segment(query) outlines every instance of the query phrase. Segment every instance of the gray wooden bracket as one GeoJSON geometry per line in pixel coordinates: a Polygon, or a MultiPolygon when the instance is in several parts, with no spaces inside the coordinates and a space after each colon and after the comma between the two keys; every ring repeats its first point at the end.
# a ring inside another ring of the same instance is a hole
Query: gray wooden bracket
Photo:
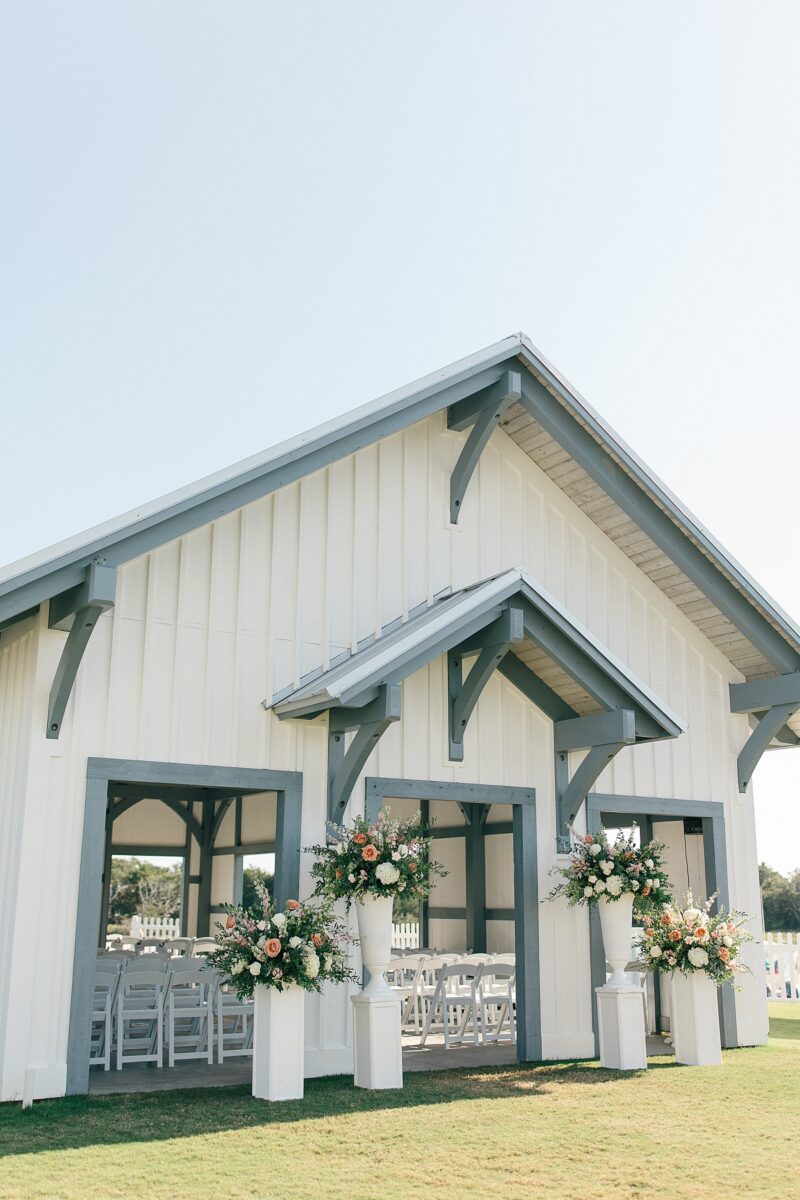
{"type": "Polygon", "coordinates": [[[377,698],[364,706],[335,708],[330,710],[328,741],[328,821],[341,824],[346,807],[358,778],[375,746],[389,725],[400,719],[402,690],[398,683],[380,686],[377,698]],[[355,735],[345,751],[345,733],[355,731],[355,735]]]}
{"type": "Polygon", "coordinates": [[[555,775],[557,815],[557,838],[561,849],[568,848],[570,827],[591,788],[607,765],[624,746],[634,744],[636,740],[636,719],[633,710],[620,710],[554,722],[555,775]],[[589,748],[588,753],[570,779],[569,773],[569,751],[589,748]]]}
{"type": "Polygon", "coordinates": [[[763,754],[774,741],[784,745],[798,745],[797,736],[785,724],[800,707],[800,671],[741,684],[729,684],[731,713],[747,713],[757,723],[737,758],[738,787],[741,793],[746,792],[754,770],[763,754]]]}
{"type": "Polygon", "coordinates": [[[58,739],[64,714],[81,661],[96,623],[104,611],[114,606],[116,569],[93,563],[87,570],[83,583],[55,597],[50,601],[49,626],[55,629],[69,629],[50,692],[46,730],[47,739],[58,739]]]}
{"type": "Polygon", "coordinates": [[[453,524],[457,522],[466,491],[485,447],[507,408],[521,399],[522,393],[521,371],[508,370],[500,381],[487,389],[482,395],[483,407],[475,413],[474,423],[451,476],[450,487],[450,519],[453,524]]]}
{"type": "Polygon", "coordinates": [[[499,666],[514,644],[524,640],[523,611],[510,605],[499,618],[475,636],[448,652],[449,757],[451,761],[464,761],[463,739],[468,722],[482,692],[494,672],[499,666]],[[467,676],[463,677],[463,656],[477,650],[478,656],[467,676]]]}

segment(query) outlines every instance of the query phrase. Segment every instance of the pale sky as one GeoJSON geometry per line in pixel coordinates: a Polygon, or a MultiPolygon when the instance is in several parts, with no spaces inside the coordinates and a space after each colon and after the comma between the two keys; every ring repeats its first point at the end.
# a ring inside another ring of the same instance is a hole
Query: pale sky
{"type": "MultiPolygon", "coordinates": [[[[789,612],[800,618],[800,577],[793,520],[797,483],[796,402],[800,272],[800,7],[795,0],[658,5],[604,0],[280,4],[257,0],[229,5],[203,0],[7,0],[0,16],[0,392],[2,410],[0,562],[10,561],[290,436],[521,328],[789,612]]],[[[800,865],[800,750],[768,754],[755,777],[760,856],[784,871],[800,865]]]]}

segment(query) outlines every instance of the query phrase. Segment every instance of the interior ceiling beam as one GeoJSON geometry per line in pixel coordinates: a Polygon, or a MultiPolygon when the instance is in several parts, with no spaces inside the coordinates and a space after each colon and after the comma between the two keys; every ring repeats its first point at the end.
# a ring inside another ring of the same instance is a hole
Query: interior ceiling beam
{"type": "MultiPolygon", "coordinates": [[[[502,617],[488,626],[477,640],[480,645],[478,656],[464,679],[463,672],[463,653],[459,647],[448,652],[448,695],[449,757],[451,761],[463,761],[464,752],[463,741],[468,722],[480,696],[492,675],[513,646],[524,639],[523,617],[522,610],[509,604],[502,617]]],[[[476,637],[469,640],[470,649],[476,649],[476,637]]]]}
{"type": "Polygon", "coordinates": [[[527,371],[522,374],[522,405],[541,426],[607,494],[622,509],[779,671],[796,672],[800,666],[800,656],[771,623],[655,502],[575,417],[536,379],[527,371]]]}
{"type": "MultiPolygon", "coordinates": [[[[484,449],[507,409],[521,399],[521,371],[509,370],[498,383],[494,384],[481,394],[485,405],[476,412],[473,426],[463,446],[450,480],[450,522],[457,523],[464,497],[484,449]]],[[[448,413],[448,424],[450,427],[450,413],[448,413]]]]}
{"type": "MultiPolygon", "coordinates": [[[[112,823],[130,809],[146,799],[155,799],[167,807],[183,820],[189,830],[199,843],[202,841],[202,827],[200,823],[194,816],[188,804],[183,803],[174,797],[160,796],[141,796],[129,795],[121,797],[119,790],[115,787],[113,792],[115,799],[111,806],[111,819],[112,823]]],[[[193,797],[194,802],[201,801],[207,799],[207,793],[201,789],[197,789],[193,797]]]]}
{"type": "Polygon", "coordinates": [[[361,708],[342,708],[330,710],[328,741],[328,821],[340,824],[356,782],[368,759],[386,729],[401,717],[402,689],[398,683],[380,686],[378,698],[361,708]],[[345,733],[354,730],[355,735],[345,751],[345,733]]]}
{"type": "Polygon", "coordinates": [[[68,629],[68,633],[54,677],[49,696],[46,735],[47,739],[58,739],[65,711],[78,670],[93,630],[102,613],[113,606],[115,593],[115,570],[98,564],[92,564],[87,570],[83,582],[69,591],[53,598],[50,605],[49,624],[51,628],[68,629]]]}

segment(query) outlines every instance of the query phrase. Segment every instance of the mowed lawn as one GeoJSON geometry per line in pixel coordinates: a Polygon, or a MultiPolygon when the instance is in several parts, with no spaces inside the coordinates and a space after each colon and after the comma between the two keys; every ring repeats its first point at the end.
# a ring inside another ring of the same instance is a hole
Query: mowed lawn
{"type": "Polygon", "coordinates": [[[255,1102],[243,1087],[41,1102],[25,1113],[16,1105],[0,1106],[0,1198],[90,1198],[99,1197],[239,1198],[392,1200],[396,1197],[475,1198],[554,1197],[606,1200],[610,1197],[725,1198],[785,1197],[797,1194],[797,1157],[800,1146],[800,1006],[772,1005],[770,1045],[725,1053],[723,1068],[681,1069],[667,1059],[654,1059],[648,1072],[619,1075],[585,1063],[408,1075],[402,1093],[357,1092],[346,1078],[308,1081],[304,1103],[273,1105],[255,1102]]]}

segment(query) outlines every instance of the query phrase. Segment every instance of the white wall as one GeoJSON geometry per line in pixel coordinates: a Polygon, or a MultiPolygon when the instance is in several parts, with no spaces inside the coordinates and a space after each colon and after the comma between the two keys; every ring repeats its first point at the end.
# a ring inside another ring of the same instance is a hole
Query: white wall
{"type": "MultiPolygon", "coordinates": [[[[447,431],[442,413],[122,567],[116,609],[98,621],[56,744],[45,741],[43,701],[65,636],[41,626],[38,661],[45,664],[30,740],[31,768],[59,819],[37,824],[35,838],[20,860],[21,878],[46,875],[48,926],[67,948],[73,935],[86,765],[88,755],[298,770],[305,774],[303,838],[306,845],[322,835],[325,811],[326,735],[319,722],[281,724],[260,703],[448,587],[459,587],[515,564],[528,570],[691,724],[687,734],[672,742],[623,750],[599,782],[597,790],[724,801],[729,820],[728,847],[734,901],[750,912],[759,912],[751,795],[737,796],[734,756],[748,735],[746,720],[727,714],[727,684],[741,678],[724,658],[502,431],[494,434],[467,494],[457,529],[448,524],[449,475],[465,436],[447,431]]],[[[441,661],[405,682],[403,720],[386,734],[366,771],[377,774],[535,786],[539,803],[540,893],[550,890],[554,834],[551,724],[500,678],[491,681],[467,730],[463,765],[447,761],[445,670],[441,661]]],[[[588,935],[585,915],[542,904],[542,993],[546,1048],[554,1055],[584,1052],[591,1034],[588,1006],[588,935]]],[[[48,1001],[32,1011],[30,978],[12,977],[9,1020],[16,1036],[3,1087],[13,1095],[34,1056],[59,1065],[65,1058],[71,958],[69,952],[48,967],[48,1001]]],[[[344,1001],[310,1017],[309,1069],[331,1069],[347,1060],[348,1012],[344,1001]]],[[[15,946],[27,946],[40,906],[32,888],[29,906],[19,904],[13,920],[15,946]]],[[[755,990],[736,1002],[754,1030],[762,1028],[761,1003],[755,990]]],[[[43,801],[16,785],[11,820],[18,820],[27,795],[31,814],[43,801]]]]}

